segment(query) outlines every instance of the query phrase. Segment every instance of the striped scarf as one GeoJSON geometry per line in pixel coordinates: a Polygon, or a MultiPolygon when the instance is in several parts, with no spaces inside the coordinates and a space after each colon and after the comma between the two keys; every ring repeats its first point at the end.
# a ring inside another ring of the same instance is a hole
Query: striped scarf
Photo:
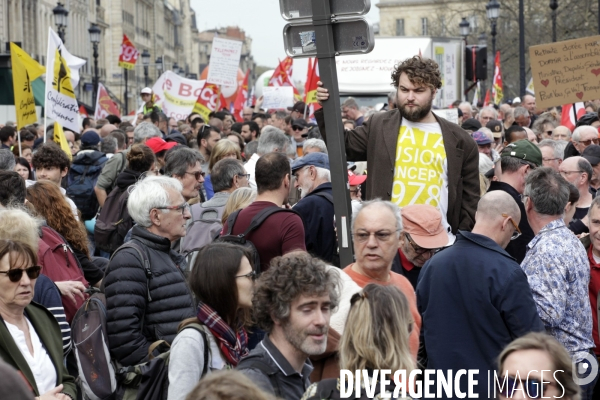
{"type": "Polygon", "coordinates": [[[217,339],[217,343],[221,351],[230,364],[234,367],[239,363],[240,359],[249,353],[247,346],[247,335],[244,328],[240,327],[237,333],[230,327],[223,320],[212,307],[200,301],[198,305],[198,311],[197,316],[198,320],[204,324],[217,339]]]}

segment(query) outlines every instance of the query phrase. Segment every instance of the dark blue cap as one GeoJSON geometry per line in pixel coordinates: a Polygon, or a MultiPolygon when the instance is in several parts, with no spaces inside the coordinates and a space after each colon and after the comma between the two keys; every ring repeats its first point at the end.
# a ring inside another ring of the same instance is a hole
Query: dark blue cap
{"type": "Polygon", "coordinates": [[[292,166],[292,173],[306,166],[313,166],[330,170],[328,155],[320,152],[316,152],[314,153],[310,153],[293,161],[292,166]]]}

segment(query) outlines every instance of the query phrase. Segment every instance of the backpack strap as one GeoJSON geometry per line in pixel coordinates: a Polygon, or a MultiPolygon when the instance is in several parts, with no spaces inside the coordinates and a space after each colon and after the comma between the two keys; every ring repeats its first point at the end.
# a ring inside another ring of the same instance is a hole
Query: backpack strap
{"type": "Polygon", "coordinates": [[[226,223],[228,227],[228,229],[225,235],[232,235],[233,228],[239,213],[240,213],[241,209],[239,210],[237,210],[230,215],[227,220],[226,223]]]}
{"type": "MultiPolygon", "coordinates": [[[[244,369],[256,369],[263,373],[263,374],[267,376],[275,392],[275,396],[278,398],[282,398],[281,390],[278,379],[276,378],[277,370],[274,370],[262,361],[260,357],[250,356],[242,360],[244,369]]],[[[236,367],[239,368],[241,363],[236,367]]]]}
{"type": "Polygon", "coordinates": [[[149,284],[150,278],[151,280],[153,276],[149,260],[145,250],[143,248],[133,241],[130,241],[125,243],[116,250],[112,255],[110,259],[111,261],[117,253],[119,251],[126,248],[133,248],[138,253],[139,257],[142,262],[146,274],[147,282],[147,298],[150,303],[152,300],[150,293],[149,284]]]}
{"type": "Polygon", "coordinates": [[[204,347],[204,365],[202,374],[201,378],[207,373],[208,369],[209,358],[210,344],[207,334],[202,325],[197,323],[192,323],[183,327],[179,332],[189,328],[194,329],[200,333],[203,339],[204,347]]]}
{"type": "Polygon", "coordinates": [[[331,193],[323,191],[319,191],[319,192],[313,194],[313,195],[318,196],[324,198],[330,202],[330,203],[334,204],[333,197],[331,193]]]}
{"type": "Polygon", "coordinates": [[[280,212],[289,212],[294,213],[298,215],[296,211],[289,209],[283,208],[276,206],[272,206],[274,207],[269,207],[262,210],[252,218],[250,224],[246,230],[241,236],[245,237],[251,232],[258,228],[267,218],[273,214],[280,212]]]}
{"type": "Polygon", "coordinates": [[[80,184],[82,184],[84,181],[91,166],[87,164],[80,178],[79,183],[80,184]]]}

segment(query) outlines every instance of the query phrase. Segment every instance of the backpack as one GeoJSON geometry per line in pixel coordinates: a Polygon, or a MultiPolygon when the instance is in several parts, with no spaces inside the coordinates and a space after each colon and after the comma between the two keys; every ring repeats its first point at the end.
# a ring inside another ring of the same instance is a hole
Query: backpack
{"type": "Polygon", "coordinates": [[[191,219],[187,231],[186,236],[181,239],[180,251],[186,258],[187,263],[190,270],[194,264],[200,249],[205,246],[213,242],[218,236],[223,226],[221,219],[224,207],[210,208],[212,207],[202,207],[200,203],[190,206],[191,219]],[[208,214],[214,214],[218,214],[216,218],[204,217],[208,214]]]}
{"type": "Polygon", "coordinates": [[[236,235],[232,234],[234,225],[239,214],[242,210],[237,210],[228,217],[227,222],[228,229],[225,234],[216,239],[216,242],[223,242],[237,244],[242,246],[249,250],[252,255],[252,260],[256,271],[260,273],[261,266],[259,254],[252,242],[246,238],[248,234],[260,227],[265,220],[273,214],[280,212],[286,212],[293,213],[299,216],[297,212],[291,209],[282,208],[277,206],[273,206],[264,209],[257,213],[252,219],[247,229],[243,233],[236,235]]]}
{"type": "Polygon", "coordinates": [[[99,204],[94,190],[96,183],[104,165],[108,159],[104,154],[99,158],[93,164],[78,164],[76,158],[70,168],[67,177],[67,185],[66,194],[75,204],[82,214],[82,220],[86,221],[94,218],[98,212],[99,204]]]}
{"type": "MultiPolygon", "coordinates": [[[[79,377],[79,383],[85,399],[102,400],[132,400],[136,399],[167,400],[168,376],[169,346],[167,342],[161,341],[154,342],[149,349],[149,361],[134,366],[122,367],[116,360],[112,360],[110,354],[107,331],[107,318],[106,299],[104,294],[97,290],[83,305],[77,312],[73,320],[71,331],[74,353],[76,358],[79,377]]],[[[133,248],[138,254],[146,272],[148,288],[148,301],[152,301],[149,292],[149,280],[153,278],[149,259],[143,248],[134,242],[129,242],[117,249],[133,248]]],[[[192,328],[198,330],[202,335],[205,343],[204,366],[205,372],[208,364],[209,341],[202,326],[198,324],[189,324],[183,329],[192,328]]]]}
{"type": "Polygon", "coordinates": [[[118,186],[111,191],[106,200],[97,217],[94,229],[94,238],[96,247],[103,251],[111,253],[117,250],[123,243],[128,231],[133,227],[134,223],[127,210],[127,204],[129,193],[127,189],[121,190],[118,186]]]}
{"type": "MultiPolygon", "coordinates": [[[[80,264],[72,249],[66,241],[58,232],[47,226],[42,226],[37,255],[38,255],[39,264],[43,267],[43,273],[54,282],[68,281],[73,280],[81,282],[86,287],[89,285],[85,278],[80,264]]],[[[74,296],[76,304],[69,297],[61,296],[62,303],[65,310],[65,316],[68,323],[71,323],[77,311],[85,302],[78,296],[74,296]]]]}

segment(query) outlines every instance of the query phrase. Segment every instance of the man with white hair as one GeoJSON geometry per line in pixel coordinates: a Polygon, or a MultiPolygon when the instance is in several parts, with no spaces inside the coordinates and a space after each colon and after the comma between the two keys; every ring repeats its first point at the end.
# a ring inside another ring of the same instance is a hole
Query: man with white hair
{"type": "Polygon", "coordinates": [[[245,165],[245,169],[250,176],[249,179],[250,188],[257,189],[255,175],[256,163],[261,156],[272,152],[277,152],[287,154],[288,148],[291,144],[289,139],[282,130],[272,126],[266,126],[262,132],[258,140],[257,152],[251,156],[245,165]]]}
{"type": "Polygon", "coordinates": [[[529,127],[531,124],[531,117],[529,112],[526,108],[522,107],[516,107],[514,110],[514,124],[518,125],[522,127],[529,127]]]}
{"type": "Polygon", "coordinates": [[[307,139],[303,144],[303,154],[305,155],[311,153],[318,152],[326,154],[328,154],[327,148],[325,143],[322,139],[310,138],[312,139],[307,139]]]}
{"type": "Polygon", "coordinates": [[[308,154],[295,160],[292,165],[292,173],[296,178],[295,187],[300,188],[301,194],[301,200],[292,208],[301,215],[304,225],[306,249],[309,253],[337,266],[336,256],[337,248],[336,235],[334,229],[334,208],[328,155],[318,152],[308,154]]]}
{"type": "Polygon", "coordinates": [[[550,139],[544,139],[538,144],[538,148],[539,148],[542,154],[542,166],[551,168],[557,172],[559,172],[559,167],[563,160],[563,151],[562,146],[554,140],[550,139]]]}
{"type": "Polygon", "coordinates": [[[495,108],[491,106],[487,106],[487,107],[482,108],[480,112],[479,113],[478,119],[483,127],[485,127],[490,121],[499,119],[498,118],[498,113],[495,108]]]}
{"type": "Polygon", "coordinates": [[[137,183],[129,196],[127,204],[128,212],[137,223],[132,230],[132,239],[114,254],[107,269],[104,281],[106,299],[108,340],[111,355],[124,366],[130,366],[138,364],[147,358],[150,344],[161,339],[171,344],[176,335],[181,321],[196,315],[195,301],[183,275],[186,265],[185,258],[171,249],[171,243],[186,235],[186,220],[191,217],[188,205],[181,194],[182,184],[174,178],[160,176],[147,178],[137,183]]]}
{"type": "Polygon", "coordinates": [[[462,111],[463,115],[463,120],[465,120],[469,119],[473,117],[473,111],[472,107],[470,103],[465,101],[459,104],[458,108],[462,111]]]}
{"type": "Polygon", "coordinates": [[[578,127],[573,131],[572,140],[573,145],[580,155],[589,145],[593,144],[597,145],[599,142],[598,136],[598,132],[597,128],[587,125],[583,125],[578,127]]]}

